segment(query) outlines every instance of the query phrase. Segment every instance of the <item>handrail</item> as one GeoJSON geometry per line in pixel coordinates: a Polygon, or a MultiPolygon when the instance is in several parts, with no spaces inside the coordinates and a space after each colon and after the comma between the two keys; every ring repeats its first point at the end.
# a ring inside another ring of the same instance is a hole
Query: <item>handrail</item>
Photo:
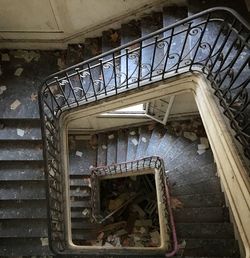
{"type": "MultiPolygon", "coordinates": [[[[172,246],[172,250],[167,252],[164,257],[171,257],[175,255],[178,250],[178,244],[175,225],[173,214],[171,207],[170,195],[165,174],[165,170],[164,163],[163,159],[158,156],[147,156],[142,158],[131,161],[128,161],[110,165],[104,166],[100,166],[91,168],[92,181],[96,181],[96,178],[106,176],[112,175],[112,176],[121,174],[125,174],[128,172],[136,173],[137,171],[142,170],[148,168],[155,168],[159,171],[161,184],[165,191],[163,194],[165,198],[165,206],[167,210],[167,214],[169,218],[169,220],[172,236],[173,245],[172,246]]],[[[95,206],[94,200],[92,206],[95,206]]],[[[92,190],[93,194],[96,192],[92,190]]],[[[92,198],[95,199],[95,197],[92,198]]]]}
{"type": "Polygon", "coordinates": [[[66,249],[64,235],[63,223],[57,223],[53,220],[64,221],[64,191],[63,187],[64,177],[61,166],[60,123],[60,117],[63,112],[112,96],[117,95],[123,92],[141,88],[146,86],[186,72],[198,72],[203,74],[210,82],[216,96],[225,116],[227,117],[246,158],[250,159],[250,103],[249,99],[250,89],[250,78],[249,74],[250,68],[250,25],[234,11],[228,8],[216,7],[202,12],[189,17],[174,24],[156,31],[146,36],[51,75],[43,83],[39,91],[39,104],[42,123],[42,132],[44,144],[44,157],[46,164],[47,192],[50,240],[56,253],[66,249]],[[58,207],[54,208],[56,202],[58,207]]]}

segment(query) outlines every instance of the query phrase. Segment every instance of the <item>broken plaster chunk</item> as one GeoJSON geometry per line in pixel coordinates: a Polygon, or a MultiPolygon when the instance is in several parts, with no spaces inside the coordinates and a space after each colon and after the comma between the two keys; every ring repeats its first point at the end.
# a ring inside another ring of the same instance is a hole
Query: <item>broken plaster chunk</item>
{"type": "Polygon", "coordinates": [[[136,132],[135,131],[131,131],[128,133],[132,136],[136,135],[136,132]]]}
{"type": "Polygon", "coordinates": [[[14,75],[19,77],[19,75],[20,77],[23,71],[23,68],[19,67],[20,68],[17,68],[14,74],[14,75]]]}
{"type": "Polygon", "coordinates": [[[82,157],[83,153],[79,151],[76,151],[75,155],[76,153],[76,156],[81,157],[82,157]]]}
{"type": "Polygon", "coordinates": [[[106,150],[107,148],[107,146],[103,144],[102,147],[103,150],[106,150]]]}
{"type": "Polygon", "coordinates": [[[197,139],[197,135],[195,133],[191,132],[184,132],[183,136],[188,139],[192,141],[198,140],[197,139]]]}
{"type": "Polygon", "coordinates": [[[201,155],[207,151],[203,149],[204,150],[199,150],[196,152],[200,155],[201,155]]]}
{"type": "Polygon", "coordinates": [[[1,56],[1,60],[4,61],[10,61],[10,58],[8,53],[2,53],[1,56]]]}
{"type": "Polygon", "coordinates": [[[201,137],[200,140],[200,144],[204,145],[207,150],[209,147],[209,143],[207,138],[205,137],[201,137]]]}
{"type": "Polygon", "coordinates": [[[198,150],[206,150],[207,148],[207,146],[203,144],[198,144],[198,150]]]}
{"type": "Polygon", "coordinates": [[[48,238],[40,238],[40,239],[42,246],[48,246],[48,238]]]}
{"type": "Polygon", "coordinates": [[[19,100],[15,100],[10,106],[11,111],[12,110],[16,110],[15,109],[22,104],[21,103],[19,100]]]}
{"type": "Polygon", "coordinates": [[[108,139],[111,140],[115,138],[114,135],[115,134],[112,134],[108,136],[108,139]]]}
{"type": "Polygon", "coordinates": [[[19,129],[18,127],[17,131],[17,135],[21,137],[23,137],[25,133],[26,132],[22,129],[19,129]]]}
{"type": "Polygon", "coordinates": [[[0,86],[0,95],[4,93],[3,92],[7,90],[7,87],[5,85],[1,85],[3,86],[0,86]]]}
{"type": "Polygon", "coordinates": [[[131,141],[136,147],[138,144],[138,140],[134,138],[134,139],[131,140],[131,141]]]}
{"type": "Polygon", "coordinates": [[[142,142],[146,143],[147,141],[148,140],[144,137],[141,138],[142,142]]]}
{"type": "Polygon", "coordinates": [[[86,207],[82,212],[83,216],[87,216],[89,213],[89,211],[86,207]]]}
{"type": "Polygon", "coordinates": [[[11,54],[16,58],[20,59],[24,59],[25,61],[25,62],[29,63],[33,60],[38,61],[40,57],[40,54],[32,50],[33,51],[21,50],[17,50],[15,51],[11,51],[11,54]]]}

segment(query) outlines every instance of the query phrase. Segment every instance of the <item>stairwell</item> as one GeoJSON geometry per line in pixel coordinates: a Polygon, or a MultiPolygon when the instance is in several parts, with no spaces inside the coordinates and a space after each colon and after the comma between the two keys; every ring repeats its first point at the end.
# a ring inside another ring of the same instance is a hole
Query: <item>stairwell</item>
{"type": "MultiPolygon", "coordinates": [[[[1,84],[7,87],[0,96],[0,153],[0,257],[26,256],[47,257],[54,255],[48,247],[48,216],[44,167],[42,137],[37,95],[39,85],[46,76],[61,69],[135,39],[145,35],[184,17],[188,16],[188,7],[182,7],[164,8],[161,13],[150,14],[138,21],[122,25],[120,30],[111,30],[103,32],[102,37],[86,39],[85,44],[77,45],[70,45],[66,51],[24,51],[2,50],[1,53],[9,56],[10,60],[2,59],[1,64],[1,84]],[[27,61],[27,55],[31,56],[35,53],[39,56],[27,61]]],[[[125,130],[111,131],[97,135],[98,142],[95,148],[86,141],[75,141],[75,146],[71,146],[70,156],[72,209],[74,215],[73,232],[73,239],[80,241],[89,235],[91,225],[83,223],[85,219],[80,211],[83,204],[88,203],[88,192],[79,191],[87,188],[79,179],[84,175],[89,173],[90,166],[107,165],[140,158],[144,156],[155,155],[162,156],[166,164],[168,180],[170,186],[178,239],[180,247],[177,257],[240,257],[239,248],[234,236],[234,232],[217,175],[211,149],[200,155],[196,152],[200,137],[206,136],[202,128],[198,139],[192,142],[183,137],[183,132],[175,131],[176,127],[170,124],[167,128],[157,125],[151,130],[146,126],[137,127],[125,130]],[[83,152],[84,162],[74,155],[77,149],[83,152]],[[134,137],[139,142],[136,146],[130,141],[134,137]],[[115,135],[112,140],[107,137],[111,134],[115,135]],[[130,131],[135,131],[136,135],[131,135],[130,131]],[[103,145],[107,145],[107,149],[102,149],[103,145]],[[142,141],[142,137],[146,138],[146,142],[142,141]]],[[[95,78],[100,76],[100,71],[96,70],[95,78]]],[[[145,52],[144,59],[150,59],[145,52]]],[[[129,67],[133,70],[133,63],[129,67]]]]}

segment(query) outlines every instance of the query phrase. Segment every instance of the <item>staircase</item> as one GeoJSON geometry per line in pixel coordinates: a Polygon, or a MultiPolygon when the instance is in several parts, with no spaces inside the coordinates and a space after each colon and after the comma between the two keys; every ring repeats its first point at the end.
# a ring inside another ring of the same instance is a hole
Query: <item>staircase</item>
{"type": "MultiPolygon", "coordinates": [[[[48,215],[46,193],[46,182],[44,172],[43,148],[41,136],[41,121],[39,116],[37,95],[38,87],[44,78],[51,73],[89,58],[140,37],[188,16],[189,12],[189,7],[173,7],[170,13],[169,8],[164,8],[162,12],[148,15],[139,21],[132,21],[127,24],[123,24],[119,30],[104,31],[102,37],[86,39],[85,45],[70,45],[66,51],[36,51],[40,56],[37,60],[25,61],[24,57],[19,57],[12,51],[4,50],[0,52],[10,55],[10,61],[1,61],[1,85],[6,85],[7,89],[0,95],[0,151],[0,257],[27,256],[49,256],[53,255],[48,245],[48,215]],[[10,107],[17,100],[21,103],[10,107]],[[15,73],[21,68],[21,73],[15,73]]],[[[147,126],[103,133],[97,135],[98,143],[95,148],[86,141],[75,141],[70,157],[71,163],[70,169],[72,210],[74,214],[73,223],[73,239],[78,243],[90,236],[89,232],[94,231],[80,212],[82,205],[87,205],[89,200],[88,186],[80,180],[84,175],[88,178],[90,166],[107,165],[140,158],[144,156],[155,155],[163,156],[166,166],[173,204],[178,240],[180,244],[179,257],[239,257],[238,245],[234,238],[234,234],[218,179],[216,175],[216,168],[211,150],[207,150],[201,155],[197,154],[197,145],[199,141],[190,142],[176,129],[173,134],[171,127],[166,129],[157,124],[151,131],[147,126]],[[83,152],[84,162],[75,156],[75,149],[83,152]],[[134,137],[138,141],[138,145],[134,145],[131,141],[134,137]],[[115,135],[113,139],[107,138],[111,134],[115,135]],[[137,132],[131,136],[131,131],[137,132]]],[[[97,67],[93,74],[93,78],[99,78],[102,71],[97,67]]],[[[122,70],[126,70],[126,65],[123,59],[120,65],[122,70]]],[[[152,60],[152,56],[143,55],[144,60],[152,60]]],[[[128,69],[135,69],[131,61],[128,69]]],[[[198,137],[204,136],[202,132],[198,137]]],[[[160,58],[160,53],[155,58],[160,58]]]]}
{"type": "MultiPolygon", "coordinates": [[[[238,245],[235,240],[233,227],[229,219],[229,213],[221,189],[219,179],[216,174],[216,166],[213,159],[213,155],[209,146],[202,153],[198,153],[198,144],[200,144],[200,139],[207,140],[201,120],[197,118],[191,121],[183,121],[171,123],[165,128],[161,125],[157,123],[143,126],[105,132],[94,136],[97,140],[93,146],[93,141],[83,140],[74,140],[72,135],[70,142],[71,149],[70,156],[70,164],[71,178],[75,176],[77,170],[79,179],[89,175],[89,167],[94,166],[102,166],[115,164],[121,162],[126,162],[148,156],[155,155],[163,158],[167,172],[168,182],[171,193],[172,207],[174,214],[179,245],[178,257],[240,257],[238,245]],[[184,137],[184,135],[188,137],[186,130],[193,133],[192,136],[196,138],[192,141],[184,137]],[[79,167],[77,160],[88,165],[79,167]],[[75,155],[77,151],[82,153],[82,158],[75,155]],[[89,156],[93,157],[89,163],[89,156]]],[[[89,227],[90,223],[87,217],[82,214],[83,206],[79,207],[72,202],[72,211],[78,210],[79,217],[76,220],[81,220],[78,229],[73,228],[73,241],[79,243],[79,235],[82,241],[91,239],[91,233],[86,237],[84,227],[89,227]]],[[[81,196],[81,201],[90,201],[90,195],[81,196]]],[[[73,213],[72,218],[73,225],[76,222],[75,213],[73,213]]],[[[74,186],[72,183],[71,187],[81,187],[81,185],[74,186]]],[[[78,193],[82,193],[79,188],[78,193]]]]}

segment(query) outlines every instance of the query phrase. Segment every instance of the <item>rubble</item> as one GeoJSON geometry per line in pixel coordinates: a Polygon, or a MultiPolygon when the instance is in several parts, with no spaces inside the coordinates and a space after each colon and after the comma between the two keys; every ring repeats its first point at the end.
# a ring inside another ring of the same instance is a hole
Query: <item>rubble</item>
{"type": "Polygon", "coordinates": [[[183,135],[184,137],[192,141],[198,140],[197,139],[198,137],[197,136],[194,132],[184,132],[183,135]]]}
{"type": "Polygon", "coordinates": [[[18,128],[17,131],[17,135],[21,137],[23,137],[25,133],[25,131],[21,129],[18,128]]]}
{"type": "Polygon", "coordinates": [[[83,153],[79,151],[76,151],[75,155],[76,153],[76,156],[81,157],[82,157],[83,153]]]}
{"type": "Polygon", "coordinates": [[[10,61],[10,58],[8,53],[2,53],[1,56],[1,60],[4,61],[8,61],[6,62],[10,61]]]}
{"type": "Polygon", "coordinates": [[[3,86],[0,86],[0,95],[4,93],[3,92],[7,90],[7,87],[5,85],[1,85],[3,86]]]}
{"type": "Polygon", "coordinates": [[[114,135],[115,134],[112,134],[108,136],[108,139],[111,140],[115,138],[114,135]]]}
{"type": "Polygon", "coordinates": [[[99,218],[96,222],[101,225],[99,232],[90,244],[94,246],[103,246],[108,248],[121,247],[155,247],[160,246],[161,242],[160,233],[159,219],[157,207],[157,199],[155,187],[154,175],[150,174],[146,175],[140,175],[106,180],[102,180],[100,186],[100,213],[94,215],[99,218]]]}
{"type": "Polygon", "coordinates": [[[134,137],[131,141],[136,147],[138,144],[138,140],[135,138],[134,137]]]}

